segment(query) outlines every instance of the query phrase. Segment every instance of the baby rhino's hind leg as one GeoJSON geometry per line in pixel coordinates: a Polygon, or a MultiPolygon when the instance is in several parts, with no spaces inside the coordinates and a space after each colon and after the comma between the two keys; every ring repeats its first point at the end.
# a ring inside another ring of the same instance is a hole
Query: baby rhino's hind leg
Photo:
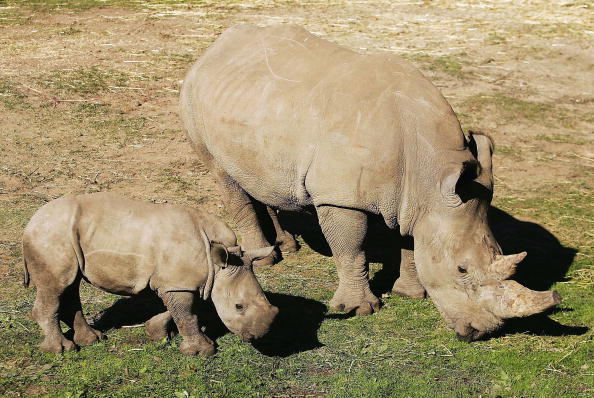
{"type": "Polygon", "coordinates": [[[50,259],[45,256],[46,252],[40,253],[34,246],[28,238],[23,240],[23,254],[26,270],[37,288],[36,299],[32,311],[32,316],[42,329],[45,337],[40,346],[42,350],[55,353],[59,353],[76,349],[76,345],[63,335],[60,325],[60,316],[61,298],[64,292],[76,279],[78,269],[74,262],[74,253],[70,256],[62,251],[56,252],[54,258],[50,259]]]}
{"type": "Polygon", "coordinates": [[[164,338],[172,337],[173,333],[173,319],[169,310],[154,316],[145,323],[145,327],[146,333],[149,338],[154,341],[158,341],[164,338]]]}
{"type": "Polygon", "coordinates": [[[71,285],[67,287],[62,295],[60,302],[60,319],[66,323],[74,332],[73,340],[78,345],[90,345],[105,338],[103,333],[89,326],[82,311],[82,307],[79,290],[81,278],[80,273],[71,285]]]}
{"type": "Polygon", "coordinates": [[[37,296],[33,307],[32,314],[33,319],[37,322],[43,331],[45,337],[43,341],[40,345],[40,349],[48,352],[59,353],[76,349],[76,345],[64,336],[60,327],[58,314],[60,301],[60,291],[42,287],[37,289],[37,296]]]}

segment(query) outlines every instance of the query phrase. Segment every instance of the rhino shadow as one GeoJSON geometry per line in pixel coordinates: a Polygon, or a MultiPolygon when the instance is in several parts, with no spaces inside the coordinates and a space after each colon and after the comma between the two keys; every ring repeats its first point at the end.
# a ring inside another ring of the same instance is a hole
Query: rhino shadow
{"type": "Polygon", "coordinates": [[[548,290],[555,282],[568,281],[565,276],[575,257],[577,250],[563,246],[555,236],[546,229],[538,224],[532,222],[519,220],[507,213],[495,207],[491,207],[489,211],[489,222],[495,237],[502,249],[504,254],[511,254],[526,251],[529,255],[517,266],[517,271],[513,279],[533,290],[548,290]]]}
{"type": "MultiPolygon", "coordinates": [[[[578,251],[573,248],[563,246],[557,238],[545,228],[534,222],[519,220],[502,210],[492,206],[489,210],[489,222],[495,237],[501,247],[504,254],[512,254],[525,251],[529,254],[518,266],[513,279],[532,290],[548,290],[557,282],[569,281],[566,275],[578,251]]],[[[580,335],[586,333],[589,329],[584,326],[572,326],[560,324],[548,316],[560,312],[574,311],[569,308],[554,308],[546,312],[523,318],[516,318],[507,320],[502,329],[496,333],[493,337],[509,334],[525,333],[535,335],[551,336],[580,335]]]]}
{"type": "Polygon", "coordinates": [[[273,323],[269,332],[261,338],[253,342],[253,346],[263,355],[270,356],[286,357],[293,354],[318,348],[323,346],[317,335],[320,326],[326,315],[327,309],[326,305],[316,300],[284,294],[267,292],[266,295],[271,303],[279,308],[279,314],[273,323]]]}
{"type": "MultiPolygon", "coordinates": [[[[263,355],[283,357],[324,346],[318,341],[317,332],[327,312],[327,307],[318,301],[290,295],[266,292],[266,295],[271,303],[279,308],[279,314],[273,323],[269,332],[263,337],[251,343],[263,355]]],[[[103,332],[128,326],[142,324],[157,314],[164,312],[166,308],[161,300],[154,292],[147,290],[137,295],[118,299],[112,306],[101,312],[94,318],[93,327],[103,332]]],[[[218,316],[212,301],[196,300],[193,310],[197,313],[200,322],[204,327],[203,332],[214,341],[226,334],[230,333],[218,316]]],[[[178,333],[174,325],[173,334],[178,333]]]]}
{"type": "MultiPolygon", "coordinates": [[[[262,355],[271,356],[286,357],[293,354],[318,348],[324,345],[318,341],[317,333],[327,311],[327,307],[319,301],[285,294],[266,292],[266,296],[271,304],[279,307],[279,313],[272,324],[268,333],[261,338],[250,342],[262,355]]],[[[230,332],[219,318],[212,301],[206,301],[198,300],[195,310],[201,321],[205,326],[204,333],[214,341],[230,332]]]]}
{"type": "Polygon", "coordinates": [[[154,316],[167,310],[161,299],[153,292],[149,289],[146,289],[134,296],[118,298],[110,307],[102,311],[93,318],[92,325],[96,329],[105,332],[114,329],[142,324],[154,316]]]}
{"type": "MultiPolygon", "coordinates": [[[[404,238],[396,231],[388,228],[382,218],[376,215],[369,214],[368,231],[364,244],[369,262],[382,264],[381,269],[375,273],[370,282],[372,292],[379,296],[383,293],[389,292],[399,275],[400,253],[401,245],[412,248],[412,238],[404,238]]],[[[323,234],[314,209],[304,212],[279,212],[279,220],[285,230],[294,235],[299,235],[311,249],[325,256],[332,256],[331,250],[323,234]]]]}
{"type": "MultiPolygon", "coordinates": [[[[557,282],[568,281],[565,276],[578,250],[563,246],[553,234],[537,223],[519,220],[497,207],[491,206],[488,215],[492,231],[504,254],[511,254],[525,251],[529,254],[518,267],[517,272],[513,279],[533,290],[547,290],[557,282]]],[[[399,274],[400,254],[400,244],[413,249],[414,241],[410,238],[402,238],[397,230],[390,230],[379,216],[370,215],[369,226],[366,242],[366,251],[369,261],[382,264],[381,269],[375,273],[370,281],[371,290],[378,296],[390,291],[399,274]]],[[[524,318],[509,319],[498,335],[513,333],[527,333],[554,336],[585,333],[589,328],[578,326],[567,326],[550,319],[548,315],[567,309],[554,309],[547,312],[524,318]]],[[[303,213],[279,212],[279,219],[284,229],[295,235],[299,235],[315,251],[325,256],[331,256],[331,251],[323,235],[314,210],[303,213]]]]}

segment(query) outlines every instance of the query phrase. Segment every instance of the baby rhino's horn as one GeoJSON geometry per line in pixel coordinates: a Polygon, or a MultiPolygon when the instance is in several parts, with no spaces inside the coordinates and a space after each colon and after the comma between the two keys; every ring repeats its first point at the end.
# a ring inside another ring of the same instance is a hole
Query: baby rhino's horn
{"type": "Polygon", "coordinates": [[[264,258],[268,256],[273,252],[274,248],[274,246],[270,246],[268,247],[263,248],[248,250],[243,252],[242,259],[243,259],[251,264],[251,262],[264,258]]]}

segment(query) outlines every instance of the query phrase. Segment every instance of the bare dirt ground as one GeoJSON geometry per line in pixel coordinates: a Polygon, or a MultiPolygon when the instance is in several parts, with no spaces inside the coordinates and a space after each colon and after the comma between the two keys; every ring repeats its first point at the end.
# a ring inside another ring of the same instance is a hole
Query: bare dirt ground
{"type": "MultiPolygon", "coordinates": [[[[492,136],[497,146],[495,155],[496,205],[512,210],[518,205],[518,215],[552,229],[559,239],[578,250],[582,267],[591,263],[594,238],[592,220],[594,177],[594,15],[589,1],[506,0],[474,1],[255,1],[206,1],[193,5],[162,2],[134,2],[121,7],[107,2],[105,7],[30,7],[20,2],[0,2],[0,299],[4,305],[19,291],[20,234],[31,213],[48,200],[68,193],[114,190],[139,199],[199,205],[224,216],[221,200],[209,174],[192,151],[182,131],[177,108],[178,92],[186,70],[226,27],[240,23],[266,24],[296,23],[323,37],[361,52],[393,52],[413,61],[440,89],[459,115],[464,129],[480,130],[492,136]],[[567,197],[576,197],[575,213],[558,215],[550,206],[562,206],[567,197]]],[[[591,269],[577,274],[588,287],[592,284],[591,269]]],[[[263,271],[263,279],[270,281],[279,270],[263,271]]]]}

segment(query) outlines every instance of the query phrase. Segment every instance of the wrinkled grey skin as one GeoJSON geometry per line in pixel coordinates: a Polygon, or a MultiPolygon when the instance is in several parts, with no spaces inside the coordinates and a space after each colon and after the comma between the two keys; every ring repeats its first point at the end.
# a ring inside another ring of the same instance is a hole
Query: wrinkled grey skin
{"type": "Polygon", "coordinates": [[[251,260],[271,254],[272,247],[244,253],[237,245],[235,233],[217,216],[187,207],[171,205],[159,205],[130,200],[111,193],[97,193],[88,195],[66,196],[48,203],[35,213],[25,229],[23,240],[23,253],[26,287],[31,279],[38,289],[32,315],[44,332],[45,338],[39,347],[46,351],[59,353],[63,351],[75,349],[77,345],[87,345],[103,338],[102,333],[90,327],[83,317],[78,286],[83,278],[100,289],[119,295],[135,295],[148,287],[160,296],[168,310],[149,320],[146,325],[148,335],[157,340],[166,337],[170,328],[170,322],[174,321],[183,339],[180,349],[183,353],[210,355],[215,353],[214,343],[201,332],[197,316],[190,310],[198,292],[205,300],[211,295],[218,314],[227,327],[244,340],[261,337],[267,332],[278,311],[266,298],[252,271],[251,260]],[[62,334],[59,324],[60,319],[75,330],[72,342],[62,334]]]}
{"type": "MultiPolygon", "coordinates": [[[[274,209],[297,211],[313,205],[338,267],[339,286],[330,303],[333,308],[367,315],[379,309],[380,302],[369,289],[367,260],[363,249],[368,213],[380,215],[389,227],[414,238],[414,247],[402,247],[400,275],[392,291],[410,297],[430,296],[448,323],[462,339],[472,340],[498,328],[506,318],[540,312],[560,302],[555,292],[534,292],[508,279],[525,254],[503,256],[487,222],[487,212],[492,196],[491,139],[479,134],[465,136],[451,107],[436,88],[408,62],[394,55],[361,55],[319,38],[298,27],[285,25],[260,28],[243,24],[226,30],[187,73],[181,92],[181,116],[188,135],[202,159],[210,164],[222,187],[228,210],[240,230],[247,249],[268,246],[254,212],[264,205],[274,209]]],[[[281,229],[274,210],[269,210],[282,248],[295,249],[293,238],[281,229]]]]}

